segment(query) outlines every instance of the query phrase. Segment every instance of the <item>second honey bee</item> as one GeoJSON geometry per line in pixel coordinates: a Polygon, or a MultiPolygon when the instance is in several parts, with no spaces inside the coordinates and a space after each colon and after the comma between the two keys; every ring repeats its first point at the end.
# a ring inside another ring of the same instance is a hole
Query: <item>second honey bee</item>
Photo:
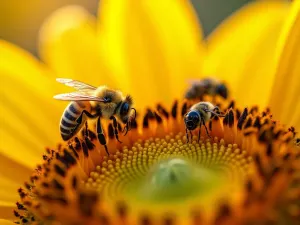
{"type": "Polygon", "coordinates": [[[186,132],[187,142],[189,142],[189,138],[188,131],[190,132],[194,130],[198,127],[199,127],[198,136],[198,141],[199,143],[201,130],[202,125],[204,126],[207,134],[210,138],[210,135],[206,126],[206,124],[213,116],[224,117],[224,115],[219,114],[219,108],[213,105],[212,103],[208,102],[200,102],[198,103],[193,105],[190,109],[184,116],[184,120],[186,128],[186,132]]]}
{"type": "Polygon", "coordinates": [[[114,132],[116,139],[120,142],[118,135],[118,126],[117,119],[125,124],[124,131],[126,136],[131,127],[131,122],[135,119],[136,113],[135,109],[131,107],[133,103],[131,96],[124,96],[120,91],[111,89],[105,86],[95,87],[85,83],[75,80],[62,78],[58,78],[57,81],[71,87],[75,88],[78,91],[69,93],[55,95],[54,98],[60,100],[71,101],[63,113],[60,124],[60,131],[62,139],[66,141],[72,138],[81,128],[87,119],[97,119],[96,130],[98,139],[101,145],[104,145],[107,154],[109,155],[106,143],[106,139],[103,133],[100,118],[113,120],[113,124],[114,132]]]}
{"type": "Polygon", "coordinates": [[[228,89],[226,85],[220,81],[216,79],[212,78],[205,78],[207,79],[197,80],[193,80],[190,82],[191,84],[190,88],[186,91],[185,96],[186,99],[198,99],[202,100],[204,96],[205,95],[216,96],[220,96],[224,98],[225,99],[227,99],[228,95],[228,89]]]}

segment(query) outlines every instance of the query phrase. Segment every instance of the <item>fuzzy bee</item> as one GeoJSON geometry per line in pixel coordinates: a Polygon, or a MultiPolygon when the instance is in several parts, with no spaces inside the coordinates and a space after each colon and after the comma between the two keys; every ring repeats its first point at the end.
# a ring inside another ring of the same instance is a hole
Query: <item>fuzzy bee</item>
{"type": "Polygon", "coordinates": [[[220,96],[224,98],[225,99],[227,99],[228,95],[228,89],[226,85],[220,81],[216,79],[212,78],[205,78],[207,79],[198,80],[194,80],[190,81],[191,86],[190,87],[186,92],[185,94],[185,98],[188,99],[198,99],[202,100],[204,95],[216,96],[220,96]]]}
{"type": "Polygon", "coordinates": [[[199,143],[201,130],[202,125],[204,126],[207,134],[210,137],[206,124],[212,117],[213,116],[224,117],[224,115],[219,114],[219,108],[213,105],[212,103],[208,102],[200,102],[195,104],[194,104],[184,116],[184,121],[186,129],[186,132],[187,142],[189,142],[189,138],[188,131],[190,131],[190,133],[198,127],[199,127],[198,136],[198,141],[199,143]]]}
{"type": "Polygon", "coordinates": [[[132,99],[129,95],[125,96],[119,91],[111,89],[105,86],[95,87],[85,83],[75,80],[62,78],[58,78],[57,81],[68,86],[75,88],[78,91],[69,93],[55,95],[54,98],[60,100],[71,101],[64,111],[60,123],[60,131],[62,139],[66,141],[71,139],[80,130],[87,119],[97,119],[96,130],[98,139],[101,145],[104,145],[107,154],[109,155],[106,143],[106,141],[101,124],[100,118],[112,120],[114,130],[115,138],[120,142],[118,135],[118,126],[117,119],[125,124],[123,131],[126,133],[131,129],[131,123],[135,118],[136,114],[136,110],[131,107],[133,103],[132,99]]]}

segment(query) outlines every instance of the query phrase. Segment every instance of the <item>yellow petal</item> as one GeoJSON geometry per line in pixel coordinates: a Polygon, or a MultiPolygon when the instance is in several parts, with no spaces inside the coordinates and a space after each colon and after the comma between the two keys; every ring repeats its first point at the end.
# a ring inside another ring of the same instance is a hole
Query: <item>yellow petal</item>
{"type": "Polygon", "coordinates": [[[276,120],[277,119],[290,126],[295,126],[298,132],[300,131],[300,96],[299,92],[300,88],[300,22],[300,1],[293,1],[291,11],[284,26],[282,34],[280,37],[276,55],[278,64],[275,75],[275,82],[272,90],[272,94],[270,100],[270,105],[276,120]]]}
{"type": "MultiPolygon", "coordinates": [[[[8,220],[0,219],[0,225],[15,225],[15,223],[13,223],[13,222],[8,220]]],[[[11,214],[12,214],[12,213],[11,212],[11,214]]]]}
{"type": "Polygon", "coordinates": [[[1,87],[0,93],[1,99],[0,109],[1,113],[0,140],[1,145],[0,152],[1,153],[21,164],[31,167],[41,160],[41,155],[44,151],[45,146],[54,146],[57,141],[60,140],[58,129],[59,118],[65,105],[61,102],[53,100],[52,96],[57,93],[61,92],[57,83],[48,77],[45,68],[36,59],[26,52],[15,46],[0,39],[0,65],[1,87]]]}
{"type": "Polygon", "coordinates": [[[108,74],[104,65],[104,59],[100,54],[97,47],[96,35],[95,18],[91,15],[83,7],[71,5],[61,8],[55,11],[44,23],[40,31],[39,40],[39,49],[41,57],[53,70],[57,77],[63,77],[77,79],[97,86],[104,85],[114,86],[115,84],[114,77],[108,74]]]}
{"type": "Polygon", "coordinates": [[[0,153],[0,163],[1,161],[0,170],[0,197],[1,201],[4,201],[12,203],[16,202],[19,198],[17,191],[19,187],[23,186],[25,180],[29,180],[28,179],[32,173],[31,169],[9,158],[2,153],[0,153]]]}
{"type": "MultiPolygon", "coordinates": [[[[0,190],[0,197],[1,201],[4,201],[8,203],[13,204],[20,199],[20,198],[17,191],[20,186],[19,184],[11,182],[10,180],[6,180],[2,178],[0,178],[1,185],[0,190]]],[[[25,178],[28,179],[28,178],[29,177],[25,178]]]]}
{"type": "Polygon", "coordinates": [[[284,22],[290,8],[290,4],[283,1],[255,1],[242,8],[233,15],[224,21],[212,34],[208,39],[208,55],[203,74],[214,75],[226,81],[232,90],[232,95],[240,105],[248,105],[257,104],[263,107],[266,106],[271,92],[271,88],[274,77],[275,60],[274,56],[276,44],[284,22]]]}
{"type": "Polygon", "coordinates": [[[181,96],[186,84],[186,78],[199,76],[199,70],[203,54],[203,50],[200,42],[202,33],[192,8],[188,1],[158,0],[133,1],[107,0],[100,1],[99,14],[99,35],[100,49],[105,55],[113,72],[118,75],[124,84],[125,89],[129,83],[129,88],[125,91],[130,91],[138,107],[142,107],[146,105],[151,105],[159,100],[160,101],[170,103],[173,98],[181,96]]]}
{"type": "Polygon", "coordinates": [[[16,202],[8,202],[1,199],[0,202],[0,225],[5,224],[11,224],[6,220],[2,220],[5,219],[15,219],[13,212],[13,211],[16,207],[16,202]]]}

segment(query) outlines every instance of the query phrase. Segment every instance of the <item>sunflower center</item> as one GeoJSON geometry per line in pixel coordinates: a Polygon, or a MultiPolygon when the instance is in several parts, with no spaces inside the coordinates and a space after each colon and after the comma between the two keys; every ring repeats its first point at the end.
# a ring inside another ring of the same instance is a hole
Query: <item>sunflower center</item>
{"type": "MultiPolygon", "coordinates": [[[[170,115],[162,109],[163,120],[157,113],[151,114],[147,112],[141,123],[134,123],[133,128],[120,145],[116,140],[113,126],[109,123],[108,130],[110,156],[106,156],[103,147],[99,144],[95,131],[84,132],[67,145],[59,145],[57,150],[47,149],[47,153],[43,155],[44,163],[39,165],[23,188],[18,189],[22,201],[17,203],[17,208],[14,212],[20,224],[40,223],[81,224],[115,224],[131,222],[138,224],[174,224],[184,224],[192,218],[191,224],[217,224],[230,218],[229,224],[240,224],[240,215],[260,217],[268,202],[274,202],[295,172],[291,159],[299,159],[299,152],[291,142],[295,134],[293,128],[286,132],[276,125],[267,111],[260,116],[254,109],[249,116],[247,108],[241,113],[237,110],[229,109],[224,119],[216,118],[210,121],[208,126],[211,138],[205,139],[207,133],[203,132],[198,142],[195,131],[188,144],[184,130],[183,118],[178,116],[178,106],[176,101],[170,115]]],[[[183,103],[181,115],[185,115],[187,106],[183,103]]],[[[288,197],[297,198],[297,191],[293,196],[288,197]]]]}
{"type": "Polygon", "coordinates": [[[230,144],[226,146],[224,140],[205,140],[201,139],[199,142],[195,139],[190,143],[186,143],[186,137],[181,133],[174,135],[167,135],[165,138],[157,139],[150,138],[143,143],[137,142],[129,149],[125,147],[122,152],[118,152],[114,155],[115,160],[106,160],[93,171],[85,183],[86,186],[97,190],[104,196],[110,199],[128,198],[132,201],[153,203],[175,201],[183,199],[206,198],[207,203],[207,196],[212,196],[212,200],[216,200],[217,193],[227,194],[239,188],[246,177],[251,158],[247,156],[246,152],[241,150],[234,144],[230,144]]]}
{"type": "Polygon", "coordinates": [[[202,167],[182,158],[178,158],[176,157],[159,162],[158,164],[153,166],[152,171],[149,172],[148,176],[137,186],[139,191],[137,196],[142,200],[166,201],[175,200],[186,198],[196,195],[198,193],[204,193],[209,190],[221,183],[216,173],[209,169],[202,167]]]}

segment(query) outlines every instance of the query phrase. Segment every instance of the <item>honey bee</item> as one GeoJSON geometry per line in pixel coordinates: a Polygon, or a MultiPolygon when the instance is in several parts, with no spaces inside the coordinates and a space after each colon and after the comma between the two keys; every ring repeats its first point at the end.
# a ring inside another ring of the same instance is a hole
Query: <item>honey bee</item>
{"type": "Polygon", "coordinates": [[[204,94],[205,95],[218,96],[224,97],[222,98],[227,99],[228,95],[228,89],[225,84],[218,80],[213,78],[205,78],[207,79],[198,80],[194,80],[190,81],[191,85],[191,86],[187,91],[185,94],[185,98],[188,99],[203,99],[204,94]]]}
{"type": "Polygon", "coordinates": [[[120,142],[118,135],[118,126],[117,119],[121,120],[125,125],[123,130],[125,136],[131,128],[131,122],[136,118],[136,110],[131,107],[133,103],[132,99],[128,94],[125,98],[120,91],[111,89],[105,86],[95,87],[85,83],[76,80],[61,78],[56,78],[58,82],[74,88],[78,91],[74,92],[55,95],[54,98],[60,100],[71,101],[64,111],[60,123],[60,131],[62,139],[66,141],[72,138],[80,130],[87,119],[97,119],[96,130],[98,139],[101,145],[104,145],[107,154],[109,155],[100,119],[103,118],[112,120],[114,130],[115,138],[120,142]]]}
{"type": "Polygon", "coordinates": [[[191,131],[195,130],[198,126],[199,127],[198,136],[198,143],[200,139],[201,128],[203,124],[204,127],[209,138],[211,136],[210,135],[206,126],[206,123],[213,117],[211,116],[226,117],[223,115],[219,114],[219,108],[211,103],[209,102],[201,102],[194,104],[184,116],[184,119],[186,130],[187,143],[189,140],[188,130],[192,136],[191,131]]]}

